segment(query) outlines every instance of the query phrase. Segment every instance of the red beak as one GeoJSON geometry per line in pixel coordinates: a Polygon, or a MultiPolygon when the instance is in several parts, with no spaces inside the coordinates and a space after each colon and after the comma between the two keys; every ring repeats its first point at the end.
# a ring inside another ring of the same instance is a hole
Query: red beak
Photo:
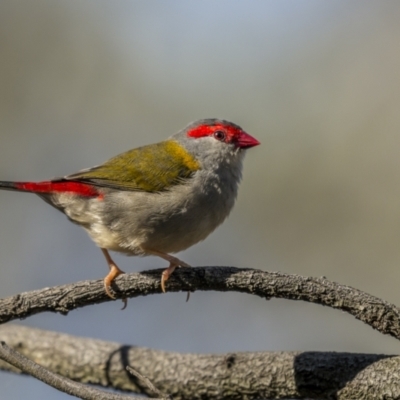
{"type": "Polygon", "coordinates": [[[245,132],[242,131],[236,139],[236,146],[242,149],[250,148],[256,146],[260,144],[260,142],[256,139],[245,132]]]}

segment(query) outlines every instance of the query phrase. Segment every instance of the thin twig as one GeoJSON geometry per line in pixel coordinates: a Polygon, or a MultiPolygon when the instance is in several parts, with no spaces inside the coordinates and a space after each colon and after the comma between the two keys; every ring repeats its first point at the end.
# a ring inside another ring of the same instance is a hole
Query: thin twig
{"type": "Polygon", "coordinates": [[[144,384],[148,389],[148,393],[150,397],[154,398],[167,399],[171,399],[171,397],[170,396],[165,394],[155,387],[151,381],[146,377],[142,375],[136,370],[129,366],[126,367],[126,368],[128,372],[137,378],[144,383],[144,384]]]}
{"type": "Polygon", "coordinates": [[[29,359],[11,348],[2,340],[0,343],[0,358],[8,363],[54,388],[60,391],[79,398],[85,400],[134,400],[132,399],[143,400],[136,396],[115,394],[87,386],[81,383],[75,382],[50,371],[29,359]]]}

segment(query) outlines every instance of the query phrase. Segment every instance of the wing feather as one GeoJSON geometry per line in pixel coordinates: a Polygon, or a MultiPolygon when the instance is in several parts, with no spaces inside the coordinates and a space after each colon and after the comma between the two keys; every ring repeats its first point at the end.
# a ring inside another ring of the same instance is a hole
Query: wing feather
{"type": "Polygon", "coordinates": [[[64,179],[88,183],[98,186],[122,190],[127,190],[151,192],[160,192],[168,190],[174,185],[181,184],[191,178],[195,171],[200,170],[200,164],[177,142],[173,140],[168,140],[160,143],[145,146],[128,151],[112,158],[103,164],[90,169],[83,170],[77,173],[65,177],[64,179]]]}

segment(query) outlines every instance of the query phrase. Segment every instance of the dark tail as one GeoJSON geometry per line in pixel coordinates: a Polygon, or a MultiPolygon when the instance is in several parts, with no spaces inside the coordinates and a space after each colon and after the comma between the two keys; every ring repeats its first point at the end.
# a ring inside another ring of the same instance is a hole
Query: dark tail
{"type": "Polygon", "coordinates": [[[24,188],[25,184],[26,183],[18,182],[4,181],[0,181],[0,190],[4,190],[21,191],[30,191],[24,188]]]}

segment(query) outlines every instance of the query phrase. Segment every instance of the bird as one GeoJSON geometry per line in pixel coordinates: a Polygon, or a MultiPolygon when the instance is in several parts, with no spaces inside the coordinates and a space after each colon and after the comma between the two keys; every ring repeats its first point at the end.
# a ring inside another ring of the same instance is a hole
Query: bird
{"type": "Polygon", "coordinates": [[[244,131],[240,126],[223,119],[209,118],[195,121],[164,141],[132,149],[116,156],[102,164],[67,176],[46,181],[30,182],[0,181],[0,189],[33,193],[66,215],[69,220],[85,229],[90,237],[101,250],[110,270],[103,280],[106,294],[111,298],[115,298],[111,291],[114,279],[124,273],[111,258],[109,251],[117,252],[135,256],[157,256],[169,262],[169,266],[161,274],[161,290],[166,293],[166,282],[177,267],[191,266],[172,255],[186,249],[203,240],[227,218],[233,208],[241,179],[243,158],[247,149],[259,145],[259,141],[244,131]]]}

